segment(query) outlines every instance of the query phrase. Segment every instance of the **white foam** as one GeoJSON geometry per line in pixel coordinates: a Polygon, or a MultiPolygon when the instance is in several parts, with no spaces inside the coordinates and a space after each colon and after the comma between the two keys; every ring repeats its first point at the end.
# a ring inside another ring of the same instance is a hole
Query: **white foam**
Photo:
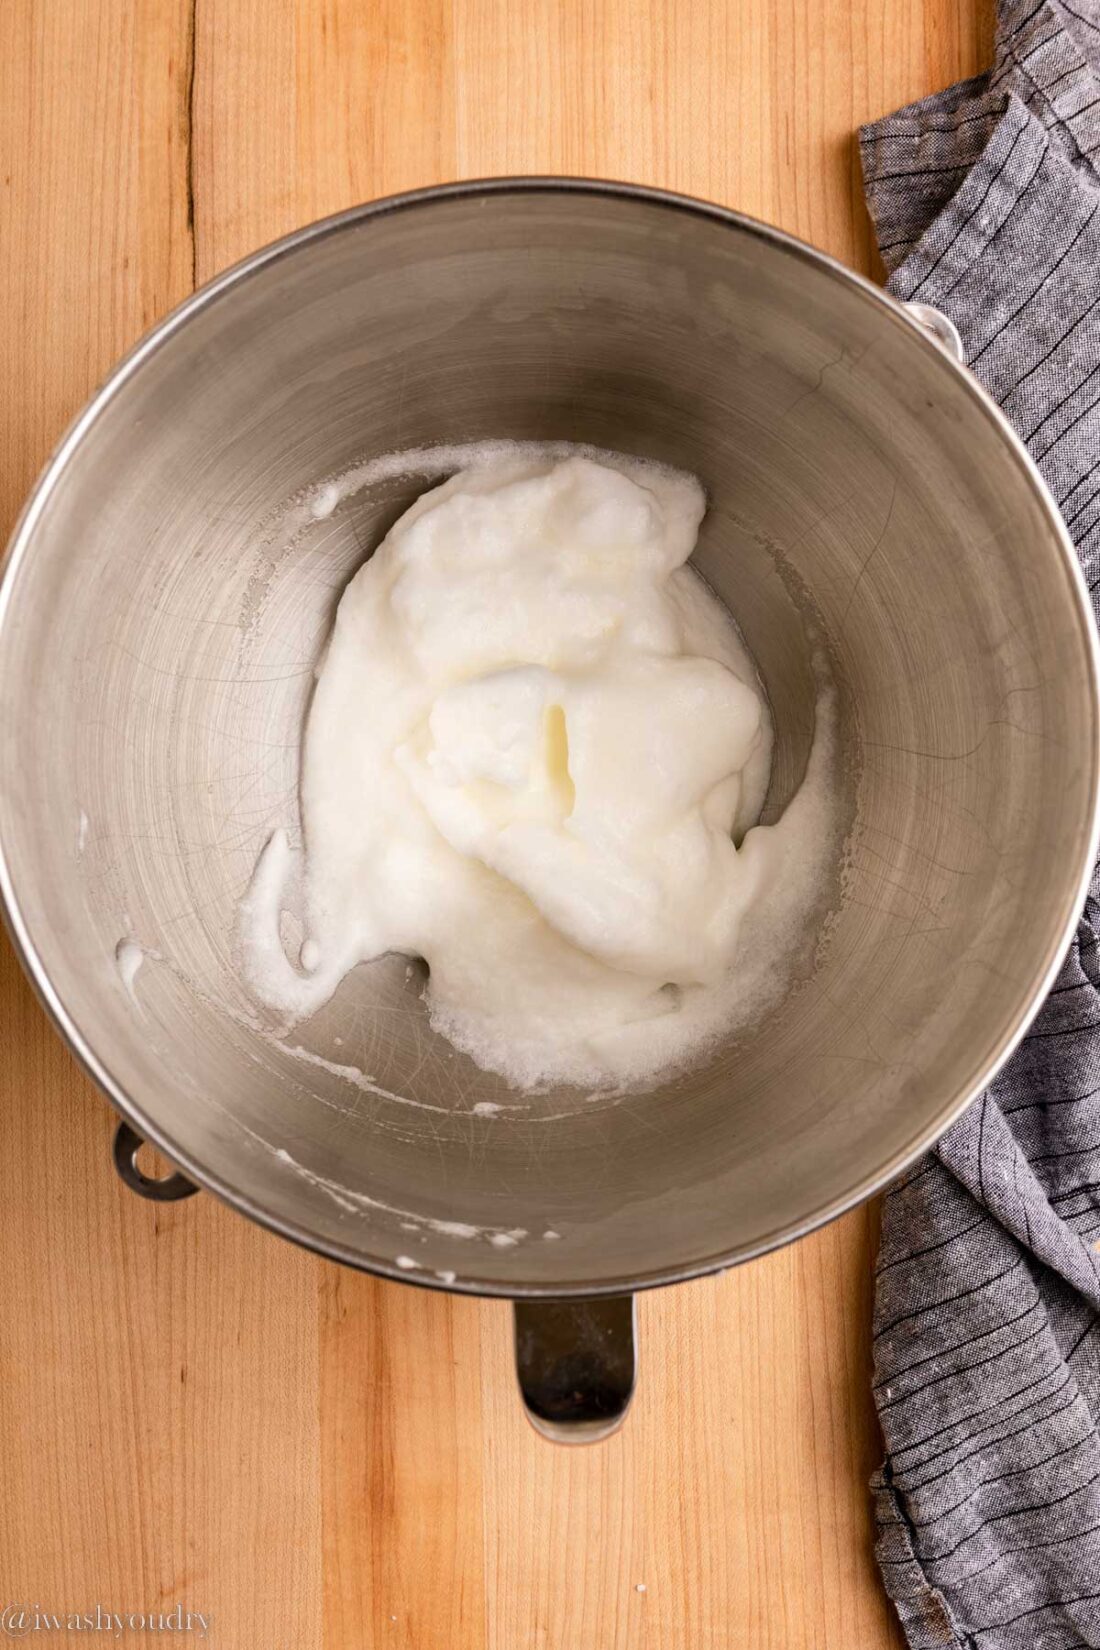
{"type": "Polygon", "coordinates": [[[324,485],[313,494],[310,499],[310,508],[312,516],[318,520],[326,519],[332,515],[340,501],[342,494],[339,485],[330,483],[324,485]]]}
{"type": "MultiPolygon", "coordinates": [[[[777,825],[753,828],[766,789],[770,738],[761,735],[702,813],[729,870],[707,883],[692,867],[691,831],[661,873],[670,879],[658,899],[613,852],[573,879],[560,875],[565,837],[534,854],[466,801],[487,780],[508,792],[532,763],[544,697],[567,697],[577,675],[608,659],[715,661],[747,702],[760,692],[752,663],[726,612],[687,567],[703,502],[697,482],[669,468],[575,446],[492,443],[385,455],[315,489],[302,507],[316,518],[364,486],[413,474],[454,479],[418,499],[344,593],[309,718],[301,791],[308,864],[276,830],[264,849],[240,911],[246,982],[260,999],[297,1022],[321,1007],[353,964],[392,949],[426,957],[432,971],[426,998],[433,1026],[478,1063],[526,1091],[565,1083],[589,1086],[595,1098],[629,1091],[684,1068],[767,1011],[783,994],[814,935],[837,856],[835,701],[822,671],[814,742],[803,783],[777,825]],[[543,555],[544,585],[528,589],[530,566],[503,537],[489,583],[462,585],[479,550],[466,519],[493,522],[490,504],[513,488],[552,489],[559,468],[589,485],[582,515],[538,530],[564,534],[578,572],[562,571],[564,550],[543,555]],[[599,580],[619,534],[636,547],[628,582],[611,598],[599,580]],[[297,900],[305,934],[296,969],[283,950],[279,915],[297,900]],[[532,668],[499,685],[492,673],[497,656],[532,668]],[[451,681],[490,683],[480,695],[447,698],[451,681]],[[502,578],[514,576],[530,602],[498,599],[502,578]],[[577,458],[605,467],[605,500],[577,458]],[[630,899],[642,916],[622,925],[630,899]],[[463,550],[454,560],[443,524],[463,550]],[[544,653],[558,650],[549,675],[544,653]]],[[[594,832],[614,831],[631,771],[599,788],[603,756],[594,768],[594,832]]],[[[355,1069],[293,1047],[290,1051],[367,1090],[410,1105],[355,1069]]],[[[530,794],[553,825],[557,778],[548,767],[544,791],[530,794]]],[[[657,672],[649,705],[668,711],[673,685],[657,672]]],[[[650,766],[637,795],[648,802],[656,773],[650,766]]],[[[705,713],[696,723],[700,738],[715,724],[705,713]]],[[[495,1102],[478,1102],[474,1114],[494,1115],[495,1102]]],[[[646,726],[645,700],[632,713],[646,726]]]]}
{"type": "Polygon", "coordinates": [[[450,1108],[433,1105],[428,1102],[406,1096],[375,1083],[372,1077],[353,1065],[338,1063],[298,1045],[275,1039],[275,1046],[297,1059],[326,1071],[366,1093],[391,1102],[424,1110],[450,1115],[450,1108]]]}
{"type": "Polygon", "coordinates": [[[275,1147],[255,1131],[235,1118],[236,1124],[265,1150],[309,1184],[325,1192],[338,1207],[350,1214],[378,1214],[397,1217],[399,1227],[404,1230],[415,1230],[466,1241],[481,1240],[497,1247],[511,1247],[529,1234],[521,1229],[505,1230],[426,1215],[391,1204],[321,1175],[301,1164],[284,1147],[275,1147]]]}
{"type": "Polygon", "coordinates": [[[144,963],[146,954],[141,946],[131,939],[122,939],[117,944],[115,954],[117,967],[124,986],[129,996],[136,1004],[138,1000],[135,989],[135,983],[137,975],[144,963]]]}

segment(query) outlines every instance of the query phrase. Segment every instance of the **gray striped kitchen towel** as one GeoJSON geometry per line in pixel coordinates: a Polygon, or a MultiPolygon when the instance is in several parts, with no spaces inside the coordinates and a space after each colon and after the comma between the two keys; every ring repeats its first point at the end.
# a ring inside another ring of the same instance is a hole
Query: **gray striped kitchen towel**
{"type": "MultiPolygon", "coordinates": [[[[1096,879],[1057,985],[1025,1041],[990,1089],[885,1199],[875,1305],[875,1394],[886,1444],[886,1461],[874,1480],[878,1561],[912,1647],[968,1646],[973,1650],[1059,1650],[1100,1645],[1100,940],[1100,880],[1096,879]]],[[[1100,583],[1100,0],[1013,0],[999,9],[995,63],[991,72],[866,126],[861,145],[867,198],[893,294],[944,309],[959,327],[970,365],[1021,433],[1060,505],[1097,602],[1100,583]]]]}

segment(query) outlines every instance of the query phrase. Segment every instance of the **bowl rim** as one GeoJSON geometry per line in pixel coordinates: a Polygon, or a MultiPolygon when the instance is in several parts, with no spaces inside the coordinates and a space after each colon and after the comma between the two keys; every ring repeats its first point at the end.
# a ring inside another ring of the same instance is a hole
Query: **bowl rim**
{"type": "Polygon", "coordinates": [[[15,582],[40,518],[78,445],[131,377],[194,316],[261,271],[315,242],[386,216],[454,200],[525,194],[563,193],[633,201],[648,207],[696,215],[766,243],[824,276],[858,291],[889,324],[908,329],[936,354],[981,415],[994,425],[1046,515],[1073,592],[1088,664],[1093,738],[1086,835],[1088,848],[1058,933],[1036,965],[1035,980],[1016,1024],[997,1051],[980,1062],[956,1095],[881,1166],[858,1177],[845,1192],[739,1246],[701,1258],[595,1282],[546,1284],[462,1275],[447,1285],[427,1271],[407,1272],[380,1258],[367,1258],[339,1240],[323,1237],[243,1193],[175,1143],[170,1130],[150,1123],[78,1026],[49,977],[20,904],[0,829],[0,906],[18,958],[54,1026],[75,1058],[123,1117],[196,1185],[263,1227],[319,1255],[383,1278],[451,1293],[509,1299],[585,1299],[627,1294],[719,1273],[803,1237],[880,1192],[938,1140],[996,1076],[1023,1040],[1062,964],[1088,890],[1100,840],[1100,647],[1087,584],[1071,539],[1048,486],[1016,431],[977,379],[883,288],[796,236],[736,210],[680,193],[640,184],[586,177],[518,174],[447,183],[389,195],[311,222],[257,249],[201,285],[141,337],[108,374],[62,434],[40,472],[14,526],[0,569],[0,647],[12,608],[15,582]]]}

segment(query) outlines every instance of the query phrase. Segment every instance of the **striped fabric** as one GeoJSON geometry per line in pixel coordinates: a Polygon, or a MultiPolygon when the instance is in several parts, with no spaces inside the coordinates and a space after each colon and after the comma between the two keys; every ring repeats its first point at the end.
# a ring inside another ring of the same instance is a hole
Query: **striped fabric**
{"type": "MultiPolygon", "coordinates": [[[[973,1650],[1065,1650],[1100,1642],[1100,881],[1097,877],[1057,986],[1010,1065],[925,1161],[895,1185],[885,1201],[875,1309],[875,1393],[888,1453],[874,1485],[880,1568],[914,1650],[963,1645],[973,1650]]],[[[959,327],[971,366],[1020,431],[1059,502],[1096,599],[1100,599],[1100,0],[1013,0],[1001,8],[993,71],[867,126],[861,144],[867,197],[893,294],[944,309],[959,327]]]]}

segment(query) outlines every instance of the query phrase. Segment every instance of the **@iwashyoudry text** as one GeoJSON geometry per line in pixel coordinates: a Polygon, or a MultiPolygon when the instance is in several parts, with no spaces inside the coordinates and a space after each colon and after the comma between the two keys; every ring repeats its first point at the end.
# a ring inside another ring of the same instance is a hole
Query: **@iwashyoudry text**
{"type": "Polygon", "coordinates": [[[60,1634],[85,1633],[120,1637],[129,1633],[154,1634],[191,1634],[198,1638],[206,1638],[212,1623],[211,1613],[187,1608],[178,1603],[168,1609],[134,1610],[116,1610],[98,1603],[90,1608],[71,1610],[47,1609],[37,1603],[31,1604],[9,1603],[0,1612],[0,1637],[21,1638],[37,1634],[60,1634]]]}

